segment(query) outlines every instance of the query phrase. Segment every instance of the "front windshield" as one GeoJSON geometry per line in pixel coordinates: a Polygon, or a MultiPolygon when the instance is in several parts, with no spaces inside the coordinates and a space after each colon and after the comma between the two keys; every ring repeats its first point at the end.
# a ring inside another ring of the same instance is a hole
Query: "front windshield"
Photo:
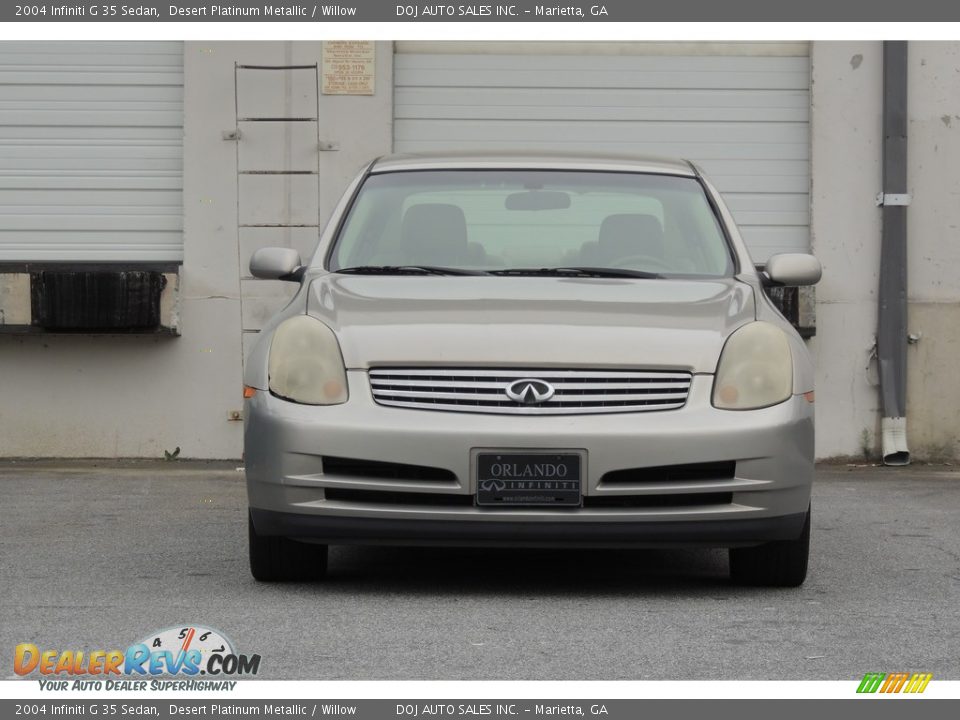
{"type": "Polygon", "coordinates": [[[424,266],[486,272],[572,268],[607,269],[661,276],[725,276],[732,273],[730,253],[718,221],[700,183],[695,178],[653,174],[546,170],[448,170],[377,173],[366,179],[334,243],[328,262],[330,271],[424,266]]]}

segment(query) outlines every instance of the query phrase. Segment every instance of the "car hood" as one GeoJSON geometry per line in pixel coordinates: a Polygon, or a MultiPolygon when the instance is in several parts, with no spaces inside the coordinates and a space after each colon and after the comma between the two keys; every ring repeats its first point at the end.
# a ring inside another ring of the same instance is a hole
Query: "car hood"
{"type": "Polygon", "coordinates": [[[705,373],[714,372],[725,338],[736,328],[756,318],[753,287],[735,279],[687,280],[651,280],[537,277],[443,276],[353,276],[333,273],[312,280],[306,310],[330,326],[338,336],[346,366],[351,369],[396,365],[497,366],[682,369],[705,373]]]}

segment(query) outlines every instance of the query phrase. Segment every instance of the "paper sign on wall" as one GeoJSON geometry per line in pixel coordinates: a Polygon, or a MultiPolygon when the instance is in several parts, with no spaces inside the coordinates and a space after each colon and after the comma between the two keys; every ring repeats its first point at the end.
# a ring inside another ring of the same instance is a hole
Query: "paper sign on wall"
{"type": "Polygon", "coordinates": [[[322,49],[322,93],[336,95],[373,95],[375,88],[375,45],[373,41],[324,41],[322,49]]]}

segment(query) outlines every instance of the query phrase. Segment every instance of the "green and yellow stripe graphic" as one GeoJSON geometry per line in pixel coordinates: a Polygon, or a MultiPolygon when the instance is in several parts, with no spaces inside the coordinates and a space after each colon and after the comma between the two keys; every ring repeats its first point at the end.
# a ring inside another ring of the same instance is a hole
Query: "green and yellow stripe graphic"
{"type": "Polygon", "coordinates": [[[910,693],[914,694],[923,693],[932,678],[932,673],[913,673],[900,672],[896,673],[866,673],[856,692],[861,693],[910,693]]]}

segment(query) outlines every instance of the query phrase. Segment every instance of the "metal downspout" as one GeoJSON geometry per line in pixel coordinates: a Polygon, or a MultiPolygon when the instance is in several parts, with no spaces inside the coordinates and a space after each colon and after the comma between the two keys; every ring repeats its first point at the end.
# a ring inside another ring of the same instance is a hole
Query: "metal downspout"
{"type": "Polygon", "coordinates": [[[879,287],[877,347],[882,415],[881,423],[883,463],[887,465],[907,465],[910,461],[906,432],[907,268],[907,206],[909,199],[907,192],[907,64],[908,50],[906,41],[884,41],[883,46],[883,167],[882,234],[879,287]]]}

